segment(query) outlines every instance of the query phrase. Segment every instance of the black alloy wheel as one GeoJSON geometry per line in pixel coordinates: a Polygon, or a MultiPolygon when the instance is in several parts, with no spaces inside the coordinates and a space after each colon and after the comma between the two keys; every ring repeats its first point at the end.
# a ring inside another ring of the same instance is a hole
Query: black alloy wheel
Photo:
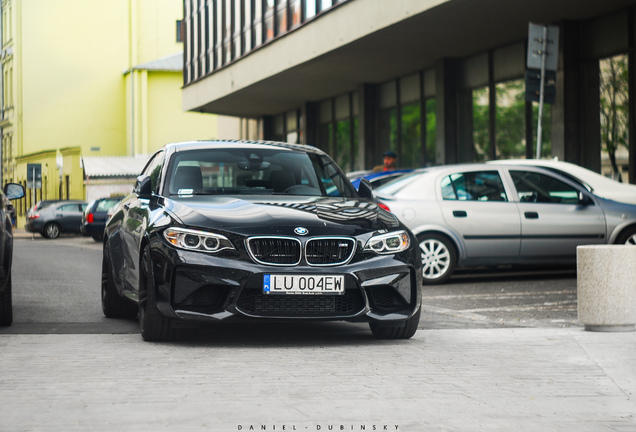
{"type": "Polygon", "coordinates": [[[138,316],[142,338],[146,341],[154,342],[169,341],[174,339],[176,335],[175,329],[171,320],[163,315],[157,308],[156,293],[156,289],[152,267],[152,260],[149,246],[147,244],[143,251],[140,269],[139,308],[138,316]]]}

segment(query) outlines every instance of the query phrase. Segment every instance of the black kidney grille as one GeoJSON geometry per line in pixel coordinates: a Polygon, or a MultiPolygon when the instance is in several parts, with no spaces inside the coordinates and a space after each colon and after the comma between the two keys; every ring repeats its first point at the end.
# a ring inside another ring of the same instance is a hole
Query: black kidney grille
{"type": "Polygon", "coordinates": [[[279,317],[290,318],[341,317],[354,315],[362,310],[364,306],[364,301],[362,295],[358,289],[347,290],[341,295],[287,295],[263,294],[261,290],[255,289],[243,289],[237,303],[237,308],[246,314],[265,317],[279,317]]]}
{"type": "Polygon", "coordinates": [[[347,262],[351,257],[354,251],[355,243],[352,239],[346,238],[315,238],[307,241],[305,248],[306,260],[309,265],[335,265],[347,262]]]}
{"type": "Polygon", "coordinates": [[[248,239],[247,245],[250,253],[256,261],[264,264],[283,265],[295,265],[300,262],[301,250],[301,244],[299,240],[291,238],[286,238],[268,237],[266,238],[254,238],[248,239]]]}

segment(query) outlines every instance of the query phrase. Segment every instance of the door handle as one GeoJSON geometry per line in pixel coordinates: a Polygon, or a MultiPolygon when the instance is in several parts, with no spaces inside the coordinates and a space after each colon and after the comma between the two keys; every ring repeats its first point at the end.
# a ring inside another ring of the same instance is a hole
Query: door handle
{"type": "Polygon", "coordinates": [[[524,215],[527,219],[538,219],[539,217],[538,213],[536,212],[525,212],[524,215]]]}
{"type": "Polygon", "coordinates": [[[129,210],[130,208],[130,204],[126,203],[124,205],[123,203],[123,208],[124,206],[125,210],[129,210]]]}
{"type": "Polygon", "coordinates": [[[453,216],[456,217],[467,217],[467,212],[465,211],[460,211],[457,210],[453,211],[453,216]]]}

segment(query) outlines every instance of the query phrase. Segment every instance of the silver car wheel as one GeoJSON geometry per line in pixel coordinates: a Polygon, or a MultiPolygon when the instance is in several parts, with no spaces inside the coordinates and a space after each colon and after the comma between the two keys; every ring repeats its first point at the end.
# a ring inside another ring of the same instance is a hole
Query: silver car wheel
{"type": "Polygon", "coordinates": [[[631,236],[627,237],[626,242],[625,240],[625,245],[632,245],[632,246],[636,245],[636,233],[633,233],[631,236]]]}
{"type": "Polygon", "coordinates": [[[44,228],[45,236],[50,239],[55,239],[59,236],[61,231],[59,226],[55,223],[48,223],[44,228]]]}
{"type": "Polygon", "coordinates": [[[432,280],[440,279],[448,272],[451,265],[451,254],[447,246],[441,241],[437,239],[428,238],[420,242],[421,255],[423,267],[422,272],[424,278],[432,280]]]}

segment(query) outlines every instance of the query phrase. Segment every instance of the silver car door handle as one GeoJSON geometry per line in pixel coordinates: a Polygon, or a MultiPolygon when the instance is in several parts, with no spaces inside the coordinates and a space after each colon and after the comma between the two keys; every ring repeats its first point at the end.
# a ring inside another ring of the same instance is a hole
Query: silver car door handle
{"type": "Polygon", "coordinates": [[[454,212],[453,210],[453,216],[456,217],[467,217],[467,212],[465,211],[459,211],[455,210],[454,212]]]}
{"type": "Polygon", "coordinates": [[[538,213],[536,212],[525,212],[524,215],[527,219],[538,219],[539,217],[538,213]]]}
{"type": "Polygon", "coordinates": [[[131,209],[130,208],[130,204],[127,203],[122,206],[127,210],[131,209]]]}

